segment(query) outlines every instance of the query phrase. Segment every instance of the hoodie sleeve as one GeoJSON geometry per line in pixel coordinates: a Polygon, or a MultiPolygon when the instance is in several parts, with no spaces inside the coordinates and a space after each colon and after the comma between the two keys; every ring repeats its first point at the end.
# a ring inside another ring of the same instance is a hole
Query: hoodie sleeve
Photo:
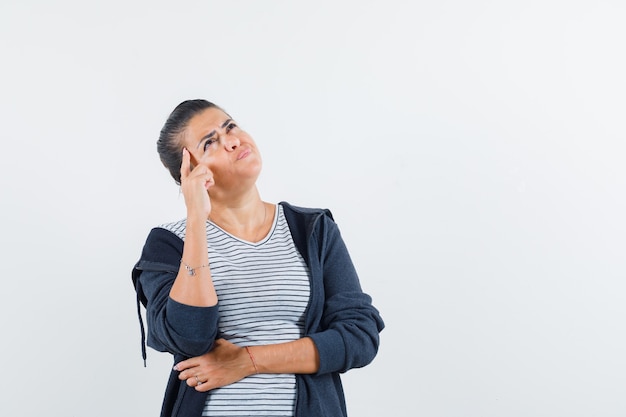
{"type": "Polygon", "coordinates": [[[309,335],[315,343],[320,356],[320,367],[318,374],[333,372],[344,372],[352,368],[362,367],[370,363],[377,354],[379,343],[379,333],[384,329],[384,323],[378,311],[372,304],[371,297],[362,291],[357,273],[335,222],[328,216],[322,216],[320,227],[316,228],[314,234],[318,234],[317,240],[321,239],[321,256],[316,257],[320,262],[323,284],[323,312],[318,331],[309,335]]]}
{"type": "Polygon", "coordinates": [[[166,352],[187,357],[199,356],[210,350],[217,335],[218,306],[206,307],[198,307],[186,305],[177,302],[169,297],[170,290],[178,273],[183,246],[183,241],[170,231],[160,228],[154,228],[150,233],[144,246],[141,257],[135,266],[132,274],[138,298],[146,308],[146,315],[148,328],[147,337],[147,345],[158,351],[166,352]]]}

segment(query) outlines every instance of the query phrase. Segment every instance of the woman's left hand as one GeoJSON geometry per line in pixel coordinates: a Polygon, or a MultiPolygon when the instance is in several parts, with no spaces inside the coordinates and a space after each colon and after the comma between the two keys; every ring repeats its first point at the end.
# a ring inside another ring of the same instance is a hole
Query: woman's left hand
{"type": "Polygon", "coordinates": [[[245,349],[229,342],[224,339],[219,339],[215,341],[213,349],[209,352],[201,356],[195,357],[178,363],[174,366],[174,370],[180,371],[179,379],[186,381],[187,385],[194,387],[197,391],[204,392],[217,388],[225,386],[240,380],[254,372],[254,370],[250,371],[252,365],[249,357],[245,349]]]}

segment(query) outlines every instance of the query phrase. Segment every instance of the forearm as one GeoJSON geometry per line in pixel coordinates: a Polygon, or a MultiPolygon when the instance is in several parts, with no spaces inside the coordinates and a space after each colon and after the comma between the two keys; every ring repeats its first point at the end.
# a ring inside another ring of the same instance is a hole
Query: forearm
{"type": "Polygon", "coordinates": [[[248,348],[254,360],[254,364],[250,360],[250,373],[280,373],[309,374],[317,372],[319,368],[319,356],[316,347],[311,338],[305,337],[294,341],[277,344],[267,345],[249,346],[248,348]],[[253,367],[256,363],[256,369],[253,367]]]}
{"type": "Polygon", "coordinates": [[[183,247],[182,261],[177,276],[170,291],[170,297],[181,304],[200,307],[207,307],[216,305],[218,300],[211,276],[209,264],[205,221],[202,217],[194,216],[188,216],[184,248],[183,247]],[[193,268],[193,276],[190,272],[185,265],[193,268]]]}

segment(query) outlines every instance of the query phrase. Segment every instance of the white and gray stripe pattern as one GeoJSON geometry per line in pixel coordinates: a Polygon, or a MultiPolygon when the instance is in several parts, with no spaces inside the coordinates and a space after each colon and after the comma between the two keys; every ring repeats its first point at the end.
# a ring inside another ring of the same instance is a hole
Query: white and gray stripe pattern
{"type": "MultiPolygon", "coordinates": [[[[280,205],[278,205],[274,223],[268,235],[259,243],[252,243],[236,238],[212,223],[207,221],[207,233],[211,274],[218,295],[220,315],[220,336],[240,346],[270,344],[295,340],[303,336],[304,314],[310,297],[309,270],[294,244],[280,205]]],[[[211,391],[202,416],[293,416],[295,400],[295,374],[260,374],[248,377],[236,383],[211,391]]],[[[161,226],[184,238],[185,220],[161,226]]]]}

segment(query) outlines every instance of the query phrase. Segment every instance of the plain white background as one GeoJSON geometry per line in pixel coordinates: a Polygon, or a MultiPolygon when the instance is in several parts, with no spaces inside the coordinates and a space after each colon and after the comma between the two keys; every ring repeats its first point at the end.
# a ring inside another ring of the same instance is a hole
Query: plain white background
{"type": "Polygon", "coordinates": [[[130,272],[151,226],[185,216],[178,189],[158,160],[154,141],[172,107],[187,98],[207,98],[225,107],[256,140],[265,160],[259,186],[264,199],[332,209],[366,289],[386,321],[379,355],[369,367],[348,372],[344,378],[350,416],[426,416],[431,417],[626,416],[625,152],[626,76],[626,5],[622,0],[557,1],[223,1],[109,1],[103,2],[3,0],[0,6],[0,90],[2,215],[2,299],[0,306],[2,372],[0,410],[1,416],[157,416],[171,361],[167,355],[150,350],[144,369],[130,272]]]}

